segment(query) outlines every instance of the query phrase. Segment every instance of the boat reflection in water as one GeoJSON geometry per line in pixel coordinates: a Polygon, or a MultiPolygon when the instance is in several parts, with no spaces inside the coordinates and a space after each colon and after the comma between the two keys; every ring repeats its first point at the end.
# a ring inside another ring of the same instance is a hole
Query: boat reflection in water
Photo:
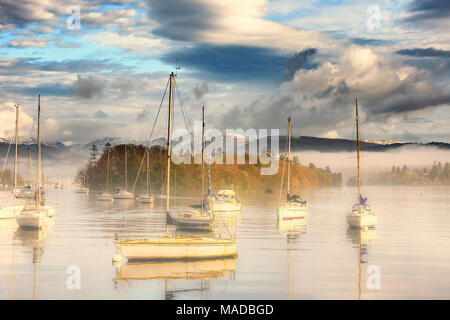
{"type": "Polygon", "coordinates": [[[306,218],[290,218],[286,219],[278,218],[278,230],[286,236],[287,246],[286,244],[287,258],[287,299],[290,300],[291,298],[291,274],[290,276],[291,270],[291,244],[300,238],[300,235],[305,234],[307,229],[306,226],[306,218]]]}
{"type": "Polygon", "coordinates": [[[236,257],[232,258],[207,260],[185,261],[149,262],[128,262],[121,268],[116,268],[116,277],[114,278],[115,286],[117,290],[121,281],[129,284],[129,281],[140,280],[164,280],[164,296],[166,300],[174,299],[176,294],[191,291],[199,291],[203,294],[210,290],[209,279],[225,279],[234,280],[234,276],[236,267],[236,257]],[[169,280],[200,280],[200,288],[190,286],[176,289],[169,286],[169,280]]]}
{"type": "Polygon", "coordinates": [[[367,230],[362,229],[348,228],[347,235],[351,237],[352,243],[357,244],[359,261],[358,262],[358,299],[361,300],[363,294],[362,289],[362,283],[365,283],[363,278],[362,265],[364,264],[368,264],[369,250],[369,245],[374,243],[377,238],[377,229],[365,229],[367,230]]]}
{"type": "MultiPolygon", "coordinates": [[[[53,226],[53,221],[51,218],[51,222],[42,228],[38,229],[30,229],[18,228],[14,235],[14,239],[20,241],[22,247],[29,247],[33,249],[32,257],[33,269],[33,299],[37,301],[38,297],[39,269],[40,258],[44,251],[44,247],[45,247],[49,229],[53,226]]],[[[13,275],[14,278],[14,272],[13,275]]]]}
{"type": "Polygon", "coordinates": [[[128,262],[121,269],[117,268],[115,281],[121,280],[162,280],[174,279],[197,280],[203,280],[213,278],[223,278],[229,276],[233,279],[237,258],[228,258],[226,259],[203,260],[191,261],[178,261],[156,262],[128,262]]]}
{"type": "Polygon", "coordinates": [[[286,234],[287,239],[289,244],[290,239],[291,240],[296,239],[302,234],[306,233],[307,227],[306,222],[306,218],[292,218],[288,219],[278,219],[278,230],[282,233],[286,234]]]}

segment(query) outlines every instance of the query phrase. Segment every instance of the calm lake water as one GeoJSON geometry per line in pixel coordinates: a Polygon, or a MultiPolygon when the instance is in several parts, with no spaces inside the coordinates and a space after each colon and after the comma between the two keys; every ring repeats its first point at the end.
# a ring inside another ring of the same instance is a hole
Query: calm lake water
{"type": "MultiPolygon", "coordinates": [[[[306,220],[278,225],[276,217],[278,195],[243,199],[243,213],[225,214],[218,218],[218,232],[224,236],[229,233],[236,236],[238,251],[237,259],[189,262],[174,262],[113,265],[111,259],[115,252],[114,237],[156,237],[165,233],[165,215],[161,198],[156,200],[153,206],[136,204],[132,202],[97,203],[94,195],[82,195],[73,190],[59,190],[48,188],[47,202],[56,209],[54,221],[45,231],[28,231],[19,229],[13,220],[0,220],[0,299],[278,299],[450,299],[450,187],[365,187],[364,192],[378,216],[377,230],[357,231],[348,229],[344,216],[354,202],[354,189],[323,189],[302,194],[309,202],[306,220]],[[69,266],[78,266],[81,273],[81,288],[70,290],[67,285],[69,266]],[[372,280],[378,275],[368,272],[379,271],[380,289],[374,288],[372,280]]],[[[12,202],[11,192],[0,190],[0,202],[4,207],[12,202]]],[[[186,207],[193,199],[175,199],[174,204],[175,209],[186,207]]]]}

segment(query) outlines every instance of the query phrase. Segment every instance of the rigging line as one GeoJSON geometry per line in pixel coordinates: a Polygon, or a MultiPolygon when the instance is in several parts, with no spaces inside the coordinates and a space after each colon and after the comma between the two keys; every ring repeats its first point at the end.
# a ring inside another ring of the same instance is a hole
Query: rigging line
{"type": "MultiPolygon", "coordinates": [[[[151,138],[152,138],[156,124],[158,118],[162,107],[169,83],[170,80],[168,80],[166,84],[165,90],[161,101],[158,110],[157,114],[154,121],[152,129],[147,142],[147,149],[150,149],[151,138]]],[[[144,156],[141,161],[141,162],[135,181],[132,189],[132,193],[134,193],[134,190],[141,171],[142,171],[143,164],[144,162],[145,156],[144,156]]],[[[148,156],[150,156],[150,150],[148,150],[148,156]]]]}
{"type": "Polygon", "coordinates": [[[190,118],[189,119],[189,115],[187,112],[184,104],[184,100],[182,98],[175,80],[175,87],[178,98],[180,101],[180,105],[182,110],[185,123],[186,126],[189,131],[193,132],[192,127],[192,122],[190,118]]]}
{"type": "Polygon", "coordinates": [[[13,135],[11,138],[8,148],[6,156],[4,162],[2,170],[0,177],[0,182],[2,181],[6,166],[10,150],[13,140],[15,136],[13,135]]]}

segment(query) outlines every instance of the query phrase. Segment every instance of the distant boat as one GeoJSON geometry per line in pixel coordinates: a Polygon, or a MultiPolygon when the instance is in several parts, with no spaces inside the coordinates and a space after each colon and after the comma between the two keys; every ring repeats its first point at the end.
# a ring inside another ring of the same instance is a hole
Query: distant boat
{"type": "Polygon", "coordinates": [[[99,194],[96,198],[97,201],[102,201],[109,202],[113,201],[113,197],[109,192],[110,182],[110,148],[108,147],[105,144],[105,148],[107,147],[106,152],[107,159],[106,164],[106,191],[99,194]]]}
{"type": "Polygon", "coordinates": [[[84,166],[83,169],[83,184],[79,189],[78,187],[77,193],[82,194],[87,194],[89,193],[89,189],[90,188],[86,187],[86,170],[84,166]]]}
{"type": "MultiPolygon", "coordinates": [[[[166,236],[161,238],[137,240],[135,239],[128,239],[114,242],[121,255],[126,257],[129,261],[138,260],[189,260],[218,258],[233,257],[237,255],[236,241],[232,239],[200,238],[188,237],[175,238],[169,236],[166,224],[166,236]]],[[[169,91],[168,130],[167,142],[168,140],[167,153],[166,188],[166,216],[170,215],[170,177],[171,155],[172,108],[173,106],[172,101],[175,75],[171,72],[168,84],[170,84],[169,91]]]]}
{"type": "Polygon", "coordinates": [[[357,144],[357,163],[358,185],[358,198],[357,203],[353,205],[351,212],[346,215],[346,220],[350,227],[367,229],[375,227],[377,223],[377,217],[375,213],[372,209],[367,202],[367,198],[363,198],[361,194],[360,164],[359,145],[359,124],[358,105],[356,99],[356,122],[357,144]]]}
{"type": "Polygon", "coordinates": [[[120,188],[115,189],[113,194],[113,198],[115,199],[122,200],[130,200],[134,199],[134,195],[130,192],[127,191],[128,187],[127,170],[127,150],[126,145],[124,145],[125,151],[125,187],[124,189],[120,188]]]}
{"type": "MultiPolygon", "coordinates": [[[[291,219],[301,218],[305,217],[306,212],[307,208],[307,202],[301,199],[299,195],[290,195],[290,168],[291,164],[290,161],[291,139],[291,116],[288,119],[288,145],[287,168],[287,194],[286,201],[281,204],[278,208],[278,219],[286,220],[291,219]]],[[[282,176],[282,182],[280,192],[280,200],[281,198],[283,183],[283,175],[282,176]]],[[[284,164],[283,166],[283,173],[284,175],[284,164]]]]}
{"type": "Polygon", "coordinates": [[[208,207],[214,212],[224,212],[237,211],[241,211],[242,207],[242,204],[237,198],[235,191],[228,189],[224,189],[218,191],[217,195],[210,196],[207,201],[208,207]]]}
{"type": "Polygon", "coordinates": [[[41,161],[41,148],[40,125],[40,96],[39,94],[38,99],[37,142],[37,179],[36,177],[37,184],[35,196],[34,203],[29,203],[24,206],[23,210],[16,215],[16,221],[19,227],[26,228],[30,228],[37,229],[41,228],[47,224],[47,219],[52,217],[55,213],[54,209],[49,206],[45,206],[45,200],[42,196],[41,192],[42,188],[41,161]]]}
{"type": "Polygon", "coordinates": [[[152,195],[150,193],[150,167],[149,160],[150,156],[149,147],[148,149],[147,147],[145,152],[144,157],[146,161],[146,194],[141,195],[138,199],[139,204],[140,203],[153,203],[154,199],[152,195]]]}
{"type": "MultiPolygon", "coordinates": [[[[15,147],[14,170],[14,183],[13,194],[15,198],[20,189],[17,188],[17,173],[18,151],[18,143],[19,121],[19,105],[15,105],[16,110],[15,129],[15,147]]],[[[15,205],[11,206],[5,207],[0,207],[0,219],[8,219],[15,218],[16,213],[20,212],[24,206],[22,205],[15,205]]],[[[6,159],[5,160],[5,167],[6,165],[6,159]]],[[[11,147],[11,142],[10,145],[11,147]]]]}
{"type": "MultiPolygon", "coordinates": [[[[213,218],[211,210],[208,211],[202,204],[203,200],[202,198],[200,201],[200,210],[191,210],[174,213],[171,213],[171,217],[174,223],[179,229],[202,230],[210,230],[214,227],[213,224],[213,218]]],[[[205,127],[204,114],[204,105],[202,111],[202,148],[201,152],[202,160],[202,169],[201,192],[202,197],[204,193],[204,140],[204,131],[205,127]]]]}

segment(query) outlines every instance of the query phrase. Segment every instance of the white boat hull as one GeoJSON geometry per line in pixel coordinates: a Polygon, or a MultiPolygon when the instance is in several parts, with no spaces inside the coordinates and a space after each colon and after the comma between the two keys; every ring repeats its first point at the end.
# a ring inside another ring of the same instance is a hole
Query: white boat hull
{"type": "Polygon", "coordinates": [[[300,207],[280,206],[278,209],[278,218],[282,220],[286,220],[293,219],[303,218],[306,216],[307,208],[306,206],[300,207]]]}
{"type": "Polygon", "coordinates": [[[373,214],[359,214],[351,213],[346,216],[346,218],[347,222],[350,227],[357,228],[372,228],[376,227],[377,221],[377,216],[373,214]]]}
{"type": "Polygon", "coordinates": [[[16,216],[16,221],[20,228],[29,228],[38,229],[42,228],[45,224],[45,216],[42,214],[20,214],[16,216]]]}
{"type": "Polygon", "coordinates": [[[206,238],[191,238],[187,239],[167,238],[162,238],[151,240],[129,240],[119,241],[115,243],[122,255],[126,257],[130,261],[155,260],[186,260],[209,259],[225,257],[232,257],[237,255],[236,242],[233,240],[225,240],[206,238]]]}
{"type": "Polygon", "coordinates": [[[30,228],[37,229],[41,228],[46,225],[49,218],[53,217],[55,212],[53,208],[47,206],[43,206],[39,211],[35,210],[27,211],[22,211],[16,215],[16,222],[20,227],[25,228],[30,228]]]}
{"type": "Polygon", "coordinates": [[[234,203],[223,202],[217,201],[212,201],[209,205],[211,210],[214,212],[222,212],[237,211],[241,211],[242,207],[242,205],[240,202],[234,203]]]}
{"type": "Polygon", "coordinates": [[[134,198],[134,196],[132,195],[119,195],[112,197],[116,200],[133,200],[134,198]]]}
{"type": "Polygon", "coordinates": [[[170,214],[172,219],[177,227],[181,229],[192,229],[192,230],[196,229],[201,230],[211,230],[213,226],[213,221],[210,215],[204,214],[202,216],[201,212],[194,210],[190,210],[187,212],[175,214],[173,213],[170,214]]]}

